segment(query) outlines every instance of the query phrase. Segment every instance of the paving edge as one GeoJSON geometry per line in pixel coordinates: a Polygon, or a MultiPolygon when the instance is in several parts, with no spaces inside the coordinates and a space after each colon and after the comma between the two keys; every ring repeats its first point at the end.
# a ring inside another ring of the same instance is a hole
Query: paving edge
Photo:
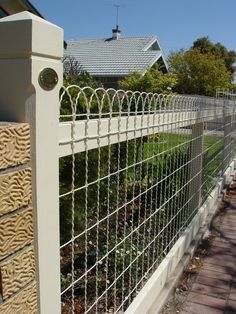
{"type": "Polygon", "coordinates": [[[225,194],[227,184],[229,184],[235,177],[235,159],[227,169],[224,175],[201,208],[199,210],[197,214],[168,254],[151,277],[125,312],[127,314],[135,313],[136,314],[141,314],[145,313],[150,314],[158,314],[162,309],[173,292],[182,274],[185,267],[194,253],[200,242],[208,230],[218,207],[219,201],[223,199],[225,194]]]}

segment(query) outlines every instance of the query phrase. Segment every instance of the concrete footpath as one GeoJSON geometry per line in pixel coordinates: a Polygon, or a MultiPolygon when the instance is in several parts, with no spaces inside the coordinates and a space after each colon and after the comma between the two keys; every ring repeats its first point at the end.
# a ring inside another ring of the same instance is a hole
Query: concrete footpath
{"type": "Polygon", "coordinates": [[[212,226],[212,232],[215,236],[212,240],[208,250],[206,256],[202,258],[202,266],[195,279],[180,312],[182,314],[190,313],[199,314],[236,313],[236,193],[235,182],[234,182],[228,192],[227,199],[227,205],[221,213],[214,220],[212,226]]]}
{"type": "Polygon", "coordinates": [[[168,314],[176,313],[185,314],[217,314],[226,313],[224,314],[236,313],[236,180],[231,185],[227,194],[225,206],[221,209],[214,219],[212,225],[211,233],[207,241],[207,245],[203,246],[197,250],[195,255],[186,269],[179,283],[174,296],[164,308],[161,313],[168,314]]]}

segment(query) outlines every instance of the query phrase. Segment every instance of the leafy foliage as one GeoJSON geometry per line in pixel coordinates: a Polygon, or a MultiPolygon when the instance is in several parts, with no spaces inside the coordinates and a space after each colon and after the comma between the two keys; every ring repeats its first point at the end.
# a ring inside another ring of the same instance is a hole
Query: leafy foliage
{"type": "Polygon", "coordinates": [[[232,90],[234,92],[236,92],[236,84],[234,82],[232,85],[231,83],[230,90],[232,90]]]}
{"type": "Polygon", "coordinates": [[[176,74],[178,79],[178,82],[176,87],[176,91],[180,93],[191,94],[209,95],[211,96],[215,95],[216,88],[225,89],[230,88],[231,82],[231,73],[227,69],[224,60],[215,55],[210,52],[206,52],[202,53],[200,49],[195,48],[187,51],[181,50],[180,51],[171,53],[168,60],[170,71],[176,74]]]}
{"type": "Polygon", "coordinates": [[[120,87],[124,89],[124,90],[128,90],[144,92],[161,93],[170,93],[177,83],[177,78],[175,74],[171,73],[164,74],[160,71],[159,71],[157,66],[155,66],[149,69],[148,69],[144,75],[138,72],[133,73],[132,75],[124,79],[119,82],[120,87]]]}
{"type": "Polygon", "coordinates": [[[215,44],[211,42],[211,40],[207,37],[203,37],[198,39],[193,43],[193,45],[191,49],[198,49],[201,53],[206,54],[210,53],[211,54],[223,60],[227,69],[231,74],[231,79],[235,78],[234,77],[234,73],[236,68],[234,64],[236,60],[236,52],[234,51],[228,51],[227,48],[220,43],[219,42],[215,44]]]}

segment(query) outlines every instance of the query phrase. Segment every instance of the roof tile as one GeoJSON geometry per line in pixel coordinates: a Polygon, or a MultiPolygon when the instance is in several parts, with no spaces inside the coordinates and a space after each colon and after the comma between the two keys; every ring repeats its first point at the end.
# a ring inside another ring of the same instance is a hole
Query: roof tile
{"type": "Polygon", "coordinates": [[[83,69],[93,76],[104,76],[108,75],[121,76],[125,76],[130,74],[135,71],[138,71],[144,73],[148,67],[153,65],[162,55],[162,50],[151,50],[145,49],[155,41],[159,44],[156,37],[152,36],[147,37],[131,37],[121,38],[117,40],[113,39],[72,40],[67,41],[67,48],[65,52],[65,56],[69,55],[75,57],[75,59],[79,61],[83,69]]]}

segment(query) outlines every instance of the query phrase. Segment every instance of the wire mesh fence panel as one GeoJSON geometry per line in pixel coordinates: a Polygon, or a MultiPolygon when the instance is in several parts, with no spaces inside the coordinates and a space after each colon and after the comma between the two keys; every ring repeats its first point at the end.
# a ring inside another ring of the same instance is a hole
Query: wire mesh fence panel
{"type": "Polygon", "coordinates": [[[76,86],[69,86],[61,91],[61,107],[60,126],[62,134],[60,141],[60,183],[61,287],[62,313],[115,313],[125,311],[181,235],[222,174],[224,160],[231,161],[235,154],[235,118],[232,100],[228,100],[226,112],[224,100],[191,96],[172,96],[110,90],[83,88],[76,86]],[[225,116],[231,116],[225,131],[225,116]]]}
{"type": "Polygon", "coordinates": [[[235,101],[236,99],[236,91],[232,90],[221,89],[217,89],[216,92],[216,98],[220,98],[224,99],[233,100],[235,101]]]}

